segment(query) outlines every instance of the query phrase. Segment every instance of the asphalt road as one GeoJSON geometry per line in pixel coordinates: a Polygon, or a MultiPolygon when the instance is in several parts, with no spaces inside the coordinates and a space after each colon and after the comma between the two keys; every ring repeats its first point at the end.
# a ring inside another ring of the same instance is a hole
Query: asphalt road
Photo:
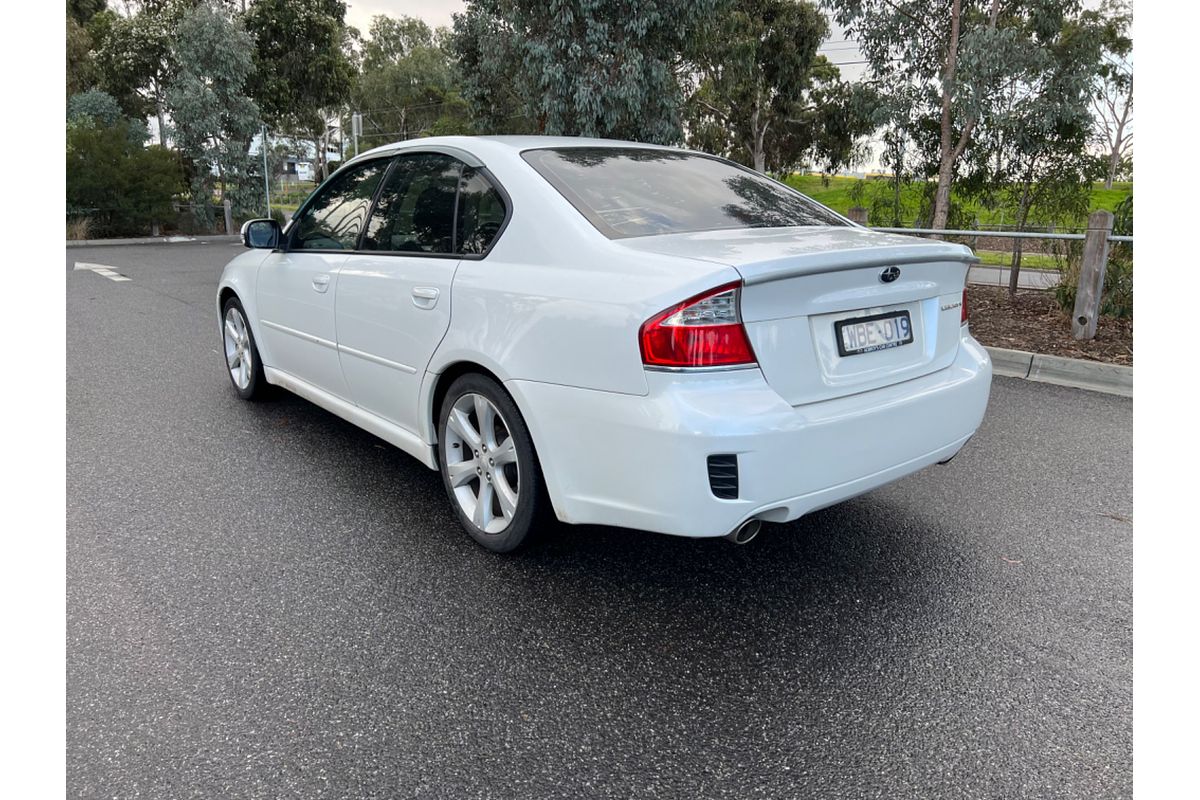
{"type": "Polygon", "coordinates": [[[997,378],[983,429],[955,461],[791,524],[769,528],[748,547],[599,528],[560,528],[540,547],[511,558],[478,549],[456,525],[436,475],[370,435],[291,395],[261,406],[237,400],[220,357],[213,289],[234,245],[206,244],[69,249],[67,259],[111,265],[129,281],[76,270],[67,276],[67,776],[69,797],[830,798],[1105,798],[1131,795],[1131,402],[1122,398],[997,378]]]}

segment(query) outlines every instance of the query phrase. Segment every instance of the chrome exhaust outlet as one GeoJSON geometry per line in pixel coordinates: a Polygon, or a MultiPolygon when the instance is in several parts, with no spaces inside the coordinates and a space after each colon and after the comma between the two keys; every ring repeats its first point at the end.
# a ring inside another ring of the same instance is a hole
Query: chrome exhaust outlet
{"type": "Polygon", "coordinates": [[[724,537],[729,541],[735,544],[741,545],[746,544],[753,540],[760,532],[762,525],[761,519],[750,519],[743,523],[733,531],[724,537]]]}

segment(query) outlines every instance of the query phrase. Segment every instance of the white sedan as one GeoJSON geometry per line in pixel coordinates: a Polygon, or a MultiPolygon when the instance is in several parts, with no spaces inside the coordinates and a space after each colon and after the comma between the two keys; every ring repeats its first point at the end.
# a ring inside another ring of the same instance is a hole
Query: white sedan
{"type": "Polygon", "coordinates": [[[774,180],[719,158],[678,149],[603,140],[538,137],[447,137],[408,141],[372,150],[350,161],[311,195],[285,230],[269,219],[249,221],[242,230],[246,251],[225,267],[216,297],[228,374],[241,398],[259,399],[271,385],[285,388],[371,432],[440,472],[451,504],[467,533],[489,550],[512,551],[552,515],[567,523],[597,523],[693,537],[753,538],[763,521],[786,522],[952,458],[975,432],[987,406],[991,375],[989,357],[968,332],[965,279],[974,255],[962,245],[868,231],[774,180]]]}

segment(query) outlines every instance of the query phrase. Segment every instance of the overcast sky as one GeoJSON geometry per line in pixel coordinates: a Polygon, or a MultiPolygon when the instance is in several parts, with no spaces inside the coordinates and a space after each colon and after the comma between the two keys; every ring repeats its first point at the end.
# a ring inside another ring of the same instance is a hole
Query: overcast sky
{"type": "Polygon", "coordinates": [[[431,27],[450,26],[452,13],[463,11],[464,3],[459,0],[347,0],[347,22],[365,34],[368,30],[371,17],[378,14],[397,16],[405,15],[419,17],[428,23],[431,27]]]}

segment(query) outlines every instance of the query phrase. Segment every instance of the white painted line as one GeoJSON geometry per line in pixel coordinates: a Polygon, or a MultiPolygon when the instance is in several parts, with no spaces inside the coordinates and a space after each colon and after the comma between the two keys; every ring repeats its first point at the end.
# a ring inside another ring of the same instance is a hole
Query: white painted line
{"type": "Polygon", "coordinates": [[[75,270],[85,270],[94,272],[116,282],[131,281],[132,279],[119,273],[113,268],[105,265],[86,262],[76,262],[73,268],[75,270]]]}

